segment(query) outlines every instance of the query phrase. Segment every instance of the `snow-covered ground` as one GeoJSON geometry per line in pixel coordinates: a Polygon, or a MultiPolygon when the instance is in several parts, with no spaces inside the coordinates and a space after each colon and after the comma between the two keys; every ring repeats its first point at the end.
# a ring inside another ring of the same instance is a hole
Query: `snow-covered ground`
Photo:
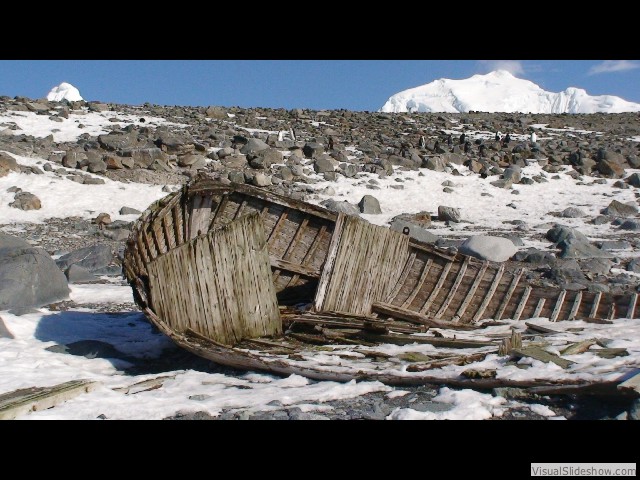
{"type": "MultiPolygon", "coordinates": [[[[97,388],[51,409],[24,415],[23,419],[95,419],[101,414],[110,419],[160,419],[180,411],[205,411],[214,416],[224,409],[262,411],[276,408],[269,404],[277,400],[283,405],[296,405],[304,411],[322,411],[329,408],[322,402],[350,398],[372,392],[386,392],[390,399],[404,394],[402,390],[373,381],[345,383],[312,381],[296,375],[284,378],[252,372],[238,376],[178,369],[161,373],[167,377],[162,388],[126,394],[121,389],[159,375],[155,374],[127,375],[122,372],[132,363],[121,359],[88,358],[47,351],[51,345],[86,340],[105,341],[132,358],[160,358],[167,350],[176,348],[168,338],[154,330],[141,313],[135,311],[130,287],[117,283],[71,286],[71,299],[81,307],[70,311],[53,311],[45,308],[20,316],[2,310],[0,316],[15,339],[0,338],[0,394],[31,386],[49,386],[80,378],[101,382],[97,388]],[[105,314],[82,305],[98,303],[129,305],[129,310],[105,314]]],[[[614,199],[623,202],[635,201],[633,190],[613,190],[613,179],[597,185],[587,176],[581,184],[564,173],[546,174],[535,162],[522,170],[525,176],[545,175],[549,182],[532,185],[516,185],[513,191],[494,187],[462,166],[458,176],[426,170],[401,172],[382,179],[366,174],[356,179],[339,178],[337,182],[321,182],[311,185],[317,193],[331,187],[336,193],[330,197],[356,203],[366,194],[373,195],[381,202],[382,215],[365,215],[366,219],[382,226],[397,214],[424,211],[435,213],[439,204],[459,208],[466,223],[433,229],[434,233],[465,236],[485,231],[513,231],[507,221],[523,220],[533,232],[544,233],[552,221],[574,226],[594,240],[615,234],[610,225],[592,225],[586,222],[614,199]],[[549,214],[571,206],[581,207],[588,216],[581,219],[560,219],[549,214]],[[454,181],[454,193],[442,193],[444,180],[454,181]],[[379,190],[367,189],[374,179],[379,190]],[[390,187],[403,184],[402,191],[390,187]]],[[[89,219],[104,211],[114,219],[132,220],[136,217],[118,215],[122,205],[142,210],[165,194],[160,186],[115,182],[105,178],[105,185],[83,185],[47,172],[41,175],[13,172],[0,179],[0,221],[4,224],[42,221],[48,218],[76,216],[89,219]],[[42,200],[42,210],[25,211],[9,207],[14,194],[6,191],[12,185],[35,194],[42,200]]],[[[610,347],[625,347],[630,355],[605,361],[591,352],[566,357],[577,362],[568,371],[534,360],[521,360],[521,366],[504,366],[505,360],[492,353],[473,368],[499,368],[499,375],[514,379],[541,378],[558,379],[570,374],[582,378],[612,379],[640,361],[640,321],[619,319],[612,325],[598,325],[581,322],[554,322],[553,329],[565,332],[553,338],[552,348],[558,350],[568,343],[591,338],[606,338],[610,347]]],[[[523,405],[518,402],[472,391],[442,388],[435,400],[448,406],[440,412],[422,412],[403,407],[390,413],[389,419],[474,418],[499,417],[509,408],[523,405]]],[[[29,112],[10,112],[0,117],[0,123],[15,122],[22,130],[13,131],[43,137],[53,132],[58,140],[73,140],[83,133],[105,133],[112,117],[135,124],[137,117],[114,112],[73,114],[61,124],[29,112]]],[[[459,338],[506,334],[512,326],[522,329],[522,325],[505,325],[484,329],[481,334],[454,332],[459,338]]],[[[376,348],[391,354],[401,350],[427,353],[434,348],[428,345],[386,346],[376,348]]],[[[555,413],[544,405],[527,405],[534,413],[555,419],[555,413]]],[[[457,376],[464,367],[453,366],[434,371],[434,375],[457,376]]],[[[45,160],[13,155],[20,164],[42,166],[45,160]]],[[[339,357],[323,352],[317,355],[318,362],[331,361],[339,357]]],[[[163,119],[147,117],[145,125],[166,123],[163,119]]],[[[311,201],[318,203],[330,196],[318,193],[311,201]]],[[[362,361],[361,355],[353,354],[354,366],[362,361]]],[[[0,231],[12,233],[10,226],[0,227],[0,231]]],[[[536,323],[546,325],[546,319],[536,319],[536,323]]]]}

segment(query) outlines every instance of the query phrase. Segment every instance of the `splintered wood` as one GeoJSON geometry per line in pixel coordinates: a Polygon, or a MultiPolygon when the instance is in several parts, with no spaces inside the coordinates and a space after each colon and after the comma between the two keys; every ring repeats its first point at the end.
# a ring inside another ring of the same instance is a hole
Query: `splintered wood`
{"type": "Polygon", "coordinates": [[[382,300],[387,296],[399,277],[408,255],[409,237],[386,228],[370,224],[358,218],[340,214],[334,234],[339,241],[332,240],[327,260],[328,266],[323,270],[315,303],[317,310],[349,312],[358,315],[370,314],[373,302],[382,300]]]}
{"type": "Polygon", "coordinates": [[[243,339],[281,334],[282,330],[275,290],[272,280],[265,235],[260,215],[253,214],[244,217],[206,235],[194,238],[185,244],[157,258],[148,264],[151,306],[157,315],[175,331],[184,332],[189,329],[207,338],[226,345],[235,345],[243,339]]]}

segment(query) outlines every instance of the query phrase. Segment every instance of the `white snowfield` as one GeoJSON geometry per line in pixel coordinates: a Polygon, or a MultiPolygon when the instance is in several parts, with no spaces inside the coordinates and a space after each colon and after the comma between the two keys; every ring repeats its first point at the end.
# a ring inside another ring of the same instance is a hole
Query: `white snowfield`
{"type": "Polygon", "coordinates": [[[498,70],[484,75],[475,75],[469,78],[460,80],[446,79],[439,79],[427,84],[399,92],[390,97],[380,110],[382,112],[396,113],[403,112],[435,112],[458,113],[473,111],[489,112],[556,113],[616,113],[640,111],[640,104],[627,101],[619,97],[610,95],[591,96],[583,89],[571,87],[562,92],[557,93],[546,91],[531,81],[518,78],[504,70],[498,70]]]}
{"type": "Polygon", "coordinates": [[[64,82],[59,85],[52,88],[46,97],[48,101],[52,101],[59,102],[64,100],[73,101],[82,101],[83,99],[78,89],[72,85],[66,82],[64,82]]]}

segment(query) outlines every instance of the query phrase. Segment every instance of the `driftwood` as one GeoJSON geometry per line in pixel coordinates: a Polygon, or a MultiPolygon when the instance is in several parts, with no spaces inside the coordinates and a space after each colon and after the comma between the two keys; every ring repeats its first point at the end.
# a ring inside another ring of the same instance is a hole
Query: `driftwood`
{"type": "Polygon", "coordinates": [[[450,365],[464,365],[482,360],[487,356],[489,352],[482,353],[478,353],[470,355],[454,356],[447,358],[434,360],[427,362],[407,366],[407,371],[412,372],[419,372],[439,368],[450,365]]]}
{"type": "Polygon", "coordinates": [[[591,346],[597,344],[597,341],[594,339],[590,339],[571,344],[560,352],[562,355],[566,355],[577,354],[583,353],[590,349],[591,346]]]}
{"type": "Polygon", "coordinates": [[[511,350],[510,354],[518,358],[527,357],[535,359],[546,363],[551,362],[556,364],[565,369],[576,362],[568,360],[549,352],[538,346],[528,346],[521,348],[511,350]]]}
{"type": "Polygon", "coordinates": [[[120,387],[112,389],[117,392],[123,393],[127,395],[140,393],[146,391],[154,390],[162,387],[164,383],[168,380],[174,379],[176,375],[167,375],[146,380],[130,385],[126,387],[120,387]]]}
{"type": "Polygon", "coordinates": [[[45,410],[81,394],[89,392],[97,387],[100,383],[87,380],[74,380],[50,387],[36,387],[21,389],[0,395],[0,420],[13,419],[19,416],[24,415],[33,411],[45,410]]]}

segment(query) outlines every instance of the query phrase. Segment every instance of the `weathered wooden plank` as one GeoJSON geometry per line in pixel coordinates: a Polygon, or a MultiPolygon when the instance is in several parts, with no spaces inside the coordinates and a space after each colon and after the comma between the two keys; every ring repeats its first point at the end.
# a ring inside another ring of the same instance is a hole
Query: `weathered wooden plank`
{"type": "Polygon", "coordinates": [[[242,216],[246,206],[247,206],[248,200],[247,198],[243,198],[238,207],[238,208],[233,217],[233,220],[235,220],[242,216]]]}
{"type": "Polygon", "coordinates": [[[489,265],[489,262],[483,262],[482,266],[479,270],[475,278],[473,283],[469,289],[465,298],[461,304],[459,308],[454,317],[457,321],[462,318],[468,306],[472,300],[476,292],[489,265]]]}
{"type": "Polygon", "coordinates": [[[153,310],[176,332],[194,331],[221,344],[234,345],[243,339],[257,336],[281,334],[281,325],[269,262],[265,236],[261,218],[258,213],[252,213],[174,249],[149,264],[149,281],[153,295],[153,310]]]}
{"type": "Polygon", "coordinates": [[[426,252],[430,255],[434,255],[444,259],[450,262],[454,262],[456,258],[456,254],[450,254],[439,248],[419,243],[410,238],[409,243],[410,248],[426,252]]]}
{"type": "Polygon", "coordinates": [[[577,314],[579,310],[581,303],[583,294],[582,291],[578,291],[574,300],[571,310],[569,314],[568,320],[575,320],[577,314]]]}
{"type": "Polygon", "coordinates": [[[389,343],[399,345],[406,345],[414,343],[423,344],[428,344],[444,348],[475,348],[493,346],[497,347],[497,343],[484,341],[449,338],[420,336],[416,335],[394,334],[375,334],[367,332],[358,332],[355,336],[374,343],[389,343]]]}
{"type": "Polygon", "coordinates": [[[382,314],[401,319],[406,320],[413,323],[430,326],[430,327],[459,329],[467,330],[475,328],[464,325],[459,325],[434,319],[421,314],[414,311],[395,306],[391,304],[380,302],[373,302],[372,306],[372,310],[382,314]]]}
{"type": "Polygon", "coordinates": [[[416,253],[415,249],[412,249],[403,270],[403,272],[397,282],[396,285],[385,300],[385,302],[391,303],[397,295],[401,289],[412,268],[416,258],[416,253]]]}
{"type": "Polygon", "coordinates": [[[407,366],[407,371],[412,372],[419,372],[439,368],[450,365],[465,365],[483,360],[488,354],[488,352],[481,352],[469,355],[458,355],[447,358],[439,359],[411,365],[407,366]]]}
{"type": "Polygon", "coordinates": [[[285,209],[278,218],[278,219],[270,233],[267,240],[270,242],[274,239],[276,239],[279,231],[285,223],[286,223],[289,211],[288,209],[285,209]]]}
{"type": "Polygon", "coordinates": [[[535,324],[529,322],[525,322],[525,325],[530,329],[536,332],[546,334],[557,334],[561,332],[559,332],[555,330],[535,324]]]}
{"type": "MultiPolygon", "coordinates": [[[[433,258],[429,258],[425,263],[420,277],[418,281],[415,285],[412,292],[410,294],[401,305],[400,308],[404,309],[408,307],[418,294],[421,290],[424,284],[427,279],[430,268],[433,262],[433,258]]],[[[415,259],[415,255],[413,258],[415,259]]],[[[408,270],[406,273],[408,274],[408,270]]]]}
{"type": "Polygon", "coordinates": [[[612,320],[616,318],[616,305],[614,301],[612,300],[608,313],[607,318],[608,320],[612,320]]]}
{"type": "Polygon", "coordinates": [[[309,218],[305,217],[298,227],[296,232],[284,253],[282,258],[287,261],[290,259],[298,243],[303,236],[307,228],[309,222],[309,218]]]}
{"type": "Polygon", "coordinates": [[[513,278],[509,288],[505,295],[499,308],[495,316],[495,320],[500,320],[505,310],[509,304],[509,302],[519,282],[524,270],[523,269],[519,269],[513,278]]]}
{"type": "Polygon", "coordinates": [[[435,318],[438,319],[442,317],[449,306],[455,295],[466,273],[467,268],[471,257],[465,257],[463,262],[458,271],[456,278],[443,303],[440,308],[435,315],[435,318]]]}
{"type": "Polygon", "coordinates": [[[591,311],[589,316],[593,318],[597,318],[597,313],[602,296],[602,292],[597,292],[593,301],[593,303],[591,311]]]}
{"type": "Polygon", "coordinates": [[[19,416],[27,414],[34,411],[44,410],[52,407],[84,393],[94,390],[101,383],[88,380],[73,380],[50,387],[36,387],[21,389],[10,392],[0,395],[0,420],[14,419],[19,416]]]}
{"type": "Polygon", "coordinates": [[[182,224],[183,222],[181,211],[179,203],[176,203],[173,208],[173,221],[174,233],[176,240],[176,245],[181,245],[184,241],[182,224]]]}
{"type": "Polygon", "coordinates": [[[150,379],[144,380],[125,387],[121,387],[113,388],[114,391],[128,395],[135,394],[156,389],[161,388],[165,381],[175,379],[176,375],[165,375],[150,379]]]}
{"type": "Polygon", "coordinates": [[[548,352],[537,346],[530,346],[517,349],[512,349],[510,353],[516,357],[529,357],[546,363],[551,362],[556,364],[565,369],[576,362],[574,362],[563,358],[555,354],[548,352]]]}
{"type": "Polygon", "coordinates": [[[555,322],[557,321],[564,301],[566,294],[566,290],[562,290],[559,295],[555,306],[551,316],[550,319],[551,322],[555,322]]]}
{"type": "Polygon", "coordinates": [[[309,277],[316,278],[320,278],[321,272],[316,269],[310,267],[297,264],[282,260],[272,256],[270,258],[270,262],[273,267],[309,277]]]}
{"type": "Polygon", "coordinates": [[[331,239],[325,262],[318,285],[314,302],[315,310],[323,310],[322,307],[327,293],[327,289],[332,275],[335,261],[338,251],[340,243],[340,238],[343,232],[346,215],[339,212],[331,239]]]}
{"type": "Polygon", "coordinates": [[[484,312],[491,301],[500,282],[504,273],[505,267],[502,263],[496,272],[493,280],[491,285],[484,298],[480,306],[474,315],[472,321],[476,322],[481,319],[484,312]]]}
{"type": "Polygon", "coordinates": [[[527,286],[524,291],[520,301],[517,307],[513,317],[513,320],[518,321],[524,309],[527,302],[532,291],[532,287],[531,286],[527,286]]]}
{"type": "Polygon", "coordinates": [[[633,319],[635,315],[635,310],[638,297],[638,293],[633,293],[631,296],[627,311],[627,318],[629,319],[633,319]]]}
{"type": "Polygon", "coordinates": [[[436,298],[445,281],[448,274],[454,262],[450,262],[445,265],[433,290],[427,299],[422,307],[419,312],[421,315],[425,315],[429,308],[436,298]]]}
{"type": "Polygon", "coordinates": [[[539,317],[543,309],[546,302],[546,298],[540,298],[532,315],[532,318],[536,318],[539,317]]]}

